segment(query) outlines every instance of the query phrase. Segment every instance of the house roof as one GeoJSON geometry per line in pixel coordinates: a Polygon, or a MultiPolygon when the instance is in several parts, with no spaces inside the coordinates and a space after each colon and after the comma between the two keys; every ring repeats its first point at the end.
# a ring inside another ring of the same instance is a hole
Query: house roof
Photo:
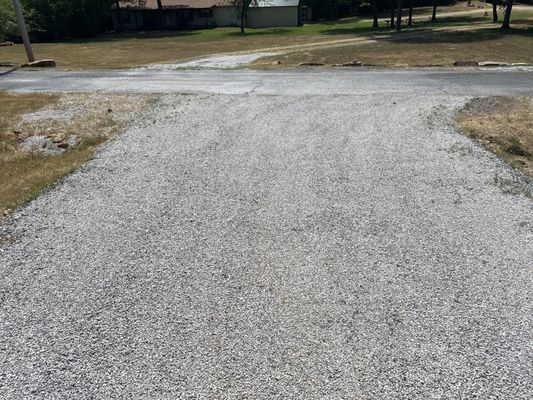
{"type": "MultiPolygon", "coordinates": [[[[215,6],[231,6],[231,0],[161,0],[163,9],[202,9],[211,8],[215,6]]],[[[154,10],[158,9],[158,5],[157,0],[120,0],[120,7],[124,9],[154,10]]],[[[300,0],[253,0],[250,7],[258,8],[269,7],[275,7],[298,6],[300,0]]]]}
{"type": "MultiPolygon", "coordinates": [[[[163,10],[164,9],[202,9],[211,8],[220,3],[220,0],[161,0],[163,10]]],[[[120,0],[120,7],[124,9],[137,9],[154,10],[158,9],[158,5],[157,0],[120,0]]]]}
{"type": "Polygon", "coordinates": [[[264,8],[269,7],[297,7],[299,4],[300,0],[259,0],[255,1],[252,1],[250,7],[264,8]]]}

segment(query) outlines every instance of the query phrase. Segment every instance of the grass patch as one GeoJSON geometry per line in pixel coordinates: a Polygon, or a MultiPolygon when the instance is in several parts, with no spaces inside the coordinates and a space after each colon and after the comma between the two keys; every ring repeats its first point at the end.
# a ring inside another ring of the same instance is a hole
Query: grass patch
{"type": "Polygon", "coordinates": [[[31,94],[14,94],[0,91],[0,183],[0,215],[9,213],[21,204],[37,195],[43,189],[62,178],[91,158],[100,145],[107,140],[121,128],[129,117],[124,117],[125,110],[136,111],[146,103],[145,98],[137,96],[135,100],[124,98],[129,95],[94,95],[72,94],[65,95],[31,94]],[[18,149],[22,135],[27,136],[39,135],[51,138],[67,138],[74,134],[79,138],[79,144],[70,147],[60,155],[48,155],[37,152],[29,152],[18,149]],[[72,112],[74,106],[79,108],[66,119],[62,114],[72,112]],[[35,113],[33,118],[28,119],[22,118],[25,114],[35,113]],[[109,108],[113,103],[115,110],[109,108]],[[43,115],[38,114],[44,111],[43,115]]]}
{"type": "Polygon", "coordinates": [[[450,66],[456,61],[468,60],[477,62],[490,61],[533,64],[533,26],[516,28],[506,33],[495,26],[471,31],[443,31],[427,34],[413,35],[412,31],[406,30],[402,33],[393,35],[389,38],[377,38],[368,41],[337,47],[329,47],[293,52],[256,61],[256,66],[269,65],[275,60],[280,60],[284,66],[294,66],[304,63],[314,62],[328,65],[337,64],[342,64],[357,60],[367,65],[392,66],[396,65],[421,66],[444,65],[450,66]]]}
{"type": "Polygon", "coordinates": [[[523,97],[516,98],[508,97],[491,97],[489,98],[478,98],[471,101],[457,118],[457,122],[465,133],[492,151],[514,167],[533,177],[533,98],[523,97]]]}
{"type": "MultiPolygon", "coordinates": [[[[374,34],[392,33],[385,23],[386,15],[382,16],[380,29],[373,29],[370,18],[349,18],[329,22],[311,23],[301,27],[249,29],[245,35],[240,34],[239,28],[222,28],[175,32],[170,31],[110,34],[84,40],[73,40],[57,43],[38,43],[33,46],[38,57],[55,59],[59,68],[129,68],[154,63],[170,63],[189,58],[221,53],[270,49],[282,46],[297,46],[336,40],[363,38],[374,34]]],[[[434,59],[449,59],[465,57],[474,49],[482,61],[499,54],[494,48],[488,48],[486,52],[483,45],[475,45],[477,32],[472,32],[471,36],[454,36],[456,49],[447,49],[446,45],[432,46],[433,42],[429,43],[410,42],[401,44],[381,42],[377,50],[375,44],[364,47],[349,46],[328,50],[299,51],[289,55],[281,66],[292,65],[320,58],[332,63],[342,63],[357,57],[366,59],[368,63],[389,65],[410,60],[416,63],[433,64],[442,62],[434,59]],[[448,57],[439,57],[443,49],[448,57]],[[405,51],[405,56],[397,55],[405,51]]],[[[491,22],[491,13],[485,16],[486,4],[474,2],[475,7],[469,7],[464,3],[439,8],[438,21],[435,25],[428,22],[432,7],[416,8],[414,27],[404,29],[425,31],[441,27],[465,26],[491,22]]],[[[517,62],[528,62],[533,56],[526,56],[533,45],[532,36],[509,43],[502,35],[501,50],[506,51],[510,58],[517,62]],[[508,51],[503,47],[508,44],[512,46],[508,51]],[[516,61],[512,56],[518,50],[516,61]]],[[[0,47],[0,63],[22,63],[26,62],[23,46],[0,47]]],[[[513,21],[525,25],[532,23],[533,10],[517,8],[513,12],[513,21]]],[[[402,34],[393,33],[396,37],[402,34]]]]}

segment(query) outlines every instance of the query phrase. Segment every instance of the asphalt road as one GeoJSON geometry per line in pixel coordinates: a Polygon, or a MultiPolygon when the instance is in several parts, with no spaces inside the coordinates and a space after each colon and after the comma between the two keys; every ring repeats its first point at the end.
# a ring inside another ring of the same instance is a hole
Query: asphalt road
{"type": "Polygon", "coordinates": [[[302,69],[269,71],[239,70],[220,71],[214,70],[202,71],[111,70],[75,71],[47,70],[28,71],[20,70],[0,75],[0,89],[35,91],[99,91],[155,93],[177,93],[257,94],[270,95],[357,94],[388,93],[420,93],[466,95],[493,95],[502,94],[533,95],[533,67],[518,68],[435,69],[370,69],[358,67],[350,69],[302,69]]]}
{"type": "MultiPolygon", "coordinates": [[[[469,94],[483,92],[532,93],[531,73],[451,72],[307,72],[299,82],[297,73],[255,73],[211,75],[218,94],[167,94],[84,167],[15,213],[13,223],[0,229],[15,239],[0,243],[0,399],[272,399],[530,399],[533,387],[532,357],[533,201],[523,194],[532,188],[521,176],[456,131],[451,121],[469,94]],[[246,95],[253,82],[262,82],[253,93],[246,95]]],[[[78,90],[100,87],[98,73],[86,73],[76,87],[75,74],[23,73],[6,75],[0,82],[12,88],[78,90]]],[[[183,85],[198,93],[208,87],[204,72],[171,79],[164,91],[183,85]]],[[[107,90],[146,89],[144,81],[107,79],[107,90]]]]}

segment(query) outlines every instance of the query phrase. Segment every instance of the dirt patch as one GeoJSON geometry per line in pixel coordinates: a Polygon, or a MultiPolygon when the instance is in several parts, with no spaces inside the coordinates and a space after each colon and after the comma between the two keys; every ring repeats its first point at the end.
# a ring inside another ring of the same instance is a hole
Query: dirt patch
{"type": "Polygon", "coordinates": [[[502,158],[514,167],[533,177],[533,98],[529,97],[499,97],[476,98],[469,102],[457,118],[457,122],[466,134],[502,158]]]}
{"type": "Polygon", "coordinates": [[[147,96],[115,94],[66,94],[62,95],[38,94],[15,94],[0,91],[0,183],[0,215],[7,215],[19,205],[31,198],[44,188],[69,173],[78,166],[92,157],[99,145],[107,140],[124,127],[127,122],[151,100],[147,96]]]}

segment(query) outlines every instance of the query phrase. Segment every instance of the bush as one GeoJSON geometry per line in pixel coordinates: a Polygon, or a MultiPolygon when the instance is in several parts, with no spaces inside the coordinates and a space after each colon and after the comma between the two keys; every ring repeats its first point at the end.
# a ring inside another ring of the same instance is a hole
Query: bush
{"type": "Polygon", "coordinates": [[[18,29],[15,15],[13,7],[12,0],[0,0],[0,42],[2,42],[12,38],[17,35],[18,29]]]}
{"type": "Polygon", "coordinates": [[[82,37],[102,33],[105,29],[110,18],[111,6],[114,0],[24,0],[29,7],[35,9],[36,12],[35,25],[39,28],[34,30],[34,35],[39,39],[61,39],[67,37],[82,37]]]}

